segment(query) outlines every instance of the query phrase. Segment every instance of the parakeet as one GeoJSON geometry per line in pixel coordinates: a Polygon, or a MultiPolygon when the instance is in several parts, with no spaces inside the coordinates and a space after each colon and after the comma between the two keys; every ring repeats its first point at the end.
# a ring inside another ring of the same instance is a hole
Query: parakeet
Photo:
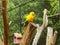
{"type": "Polygon", "coordinates": [[[26,16],[25,27],[29,22],[33,22],[35,16],[34,12],[30,12],[29,15],[26,16]]]}
{"type": "Polygon", "coordinates": [[[30,12],[30,14],[26,16],[26,21],[31,22],[33,22],[35,14],[34,16],[34,12],[30,12]]]}
{"type": "Polygon", "coordinates": [[[26,31],[28,23],[31,22],[33,22],[35,16],[34,12],[30,12],[29,15],[26,16],[26,20],[24,26],[24,31],[26,31]]]}

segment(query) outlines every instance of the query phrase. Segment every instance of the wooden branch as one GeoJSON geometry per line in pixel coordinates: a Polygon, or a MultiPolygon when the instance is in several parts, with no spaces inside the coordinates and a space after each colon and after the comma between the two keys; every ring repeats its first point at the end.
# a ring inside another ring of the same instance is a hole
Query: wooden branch
{"type": "Polygon", "coordinates": [[[47,36],[46,41],[46,45],[51,45],[53,34],[53,28],[49,27],[47,27],[47,36]]]}
{"type": "Polygon", "coordinates": [[[7,0],[2,0],[2,13],[4,26],[4,45],[9,45],[9,27],[7,15],[7,0]]]}
{"type": "Polygon", "coordinates": [[[10,21],[9,23],[9,27],[11,25],[12,21],[10,21]]]}
{"type": "Polygon", "coordinates": [[[45,28],[48,24],[48,18],[47,13],[47,9],[44,9],[44,10],[43,14],[44,12],[43,18],[43,22],[42,27],[45,28]]]}
{"type": "Polygon", "coordinates": [[[48,18],[55,17],[56,16],[60,16],[60,13],[59,13],[52,15],[48,16],[48,18]]]}
{"type": "Polygon", "coordinates": [[[30,23],[29,23],[26,29],[26,30],[23,35],[22,42],[21,40],[20,45],[30,45],[31,42],[34,34],[35,32],[36,27],[34,26],[30,23]]]}
{"type": "Polygon", "coordinates": [[[44,29],[48,24],[48,18],[46,12],[47,14],[47,9],[44,9],[44,14],[43,19],[43,23],[40,27],[37,23],[37,30],[36,28],[37,32],[34,39],[33,38],[33,42],[32,45],[37,45],[37,44],[42,32],[44,29]]]}
{"type": "Polygon", "coordinates": [[[32,45],[37,45],[37,43],[43,30],[41,26],[40,28],[38,24],[36,25],[38,26],[36,30],[37,30],[37,32],[34,39],[33,38],[33,42],[32,45]]]}

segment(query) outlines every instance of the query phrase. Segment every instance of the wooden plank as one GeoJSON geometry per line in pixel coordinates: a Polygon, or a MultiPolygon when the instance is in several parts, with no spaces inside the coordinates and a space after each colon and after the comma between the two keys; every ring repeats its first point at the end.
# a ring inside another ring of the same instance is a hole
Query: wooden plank
{"type": "Polygon", "coordinates": [[[9,45],[9,27],[7,15],[7,0],[2,0],[2,13],[4,26],[4,45],[9,45]]]}

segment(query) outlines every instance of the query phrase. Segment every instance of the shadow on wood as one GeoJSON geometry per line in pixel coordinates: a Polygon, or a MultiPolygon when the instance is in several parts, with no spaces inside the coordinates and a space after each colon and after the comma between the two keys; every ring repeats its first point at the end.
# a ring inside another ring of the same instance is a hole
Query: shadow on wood
{"type": "Polygon", "coordinates": [[[30,22],[27,26],[26,30],[23,35],[22,39],[20,43],[20,45],[30,45],[31,42],[34,34],[35,32],[36,26],[35,26],[31,23],[30,22]]]}

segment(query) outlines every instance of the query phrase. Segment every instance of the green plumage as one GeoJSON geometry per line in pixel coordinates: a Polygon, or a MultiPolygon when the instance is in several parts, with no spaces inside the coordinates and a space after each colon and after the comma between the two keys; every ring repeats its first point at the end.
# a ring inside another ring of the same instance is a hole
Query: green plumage
{"type": "Polygon", "coordinates": [[[25,21],[24,24],[24,26],[27,26],[28,25],[28,21],[25,21]]]}

